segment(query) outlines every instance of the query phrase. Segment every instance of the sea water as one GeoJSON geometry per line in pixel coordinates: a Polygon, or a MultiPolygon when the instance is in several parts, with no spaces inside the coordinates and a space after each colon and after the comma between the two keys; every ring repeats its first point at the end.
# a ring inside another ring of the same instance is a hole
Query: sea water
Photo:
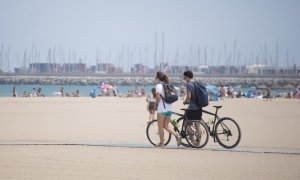
{"type": "MultiPolygon", "coordinates": [[[[60,85],[0,85],[0,97],[12,97],[12,91],[14,86],[16,87],[17,95],[18,97],[23,96],[24,92],[34,94],[34,88],[36,89],[41,88],[41,94],[45,95],[47,97],[56,96],[54,95],[56,92],[60,92],[60,90],[62,86],[60,85]]],[[[101,89],[99,86],[85,85],[87,86],[71,85],[64,85],[64,91],[65,95],[66,93],[70,94],[74,93],[78,90],[80,94],[80,96],[85,97],[89,96],[91,91],[94,89],[96,90],[96,94],[99,95],[101,94],[101,89]]],[[[121,95],[127,95],[128,91],[132,91],[133,95],[135,94],[135,86],[117,86],[118,94],[121,95]]],[[[146,95],[151,93],[151,89],[155,87],[156,86],[148,86],[144,86],[144,87],[146,95]]],[[[138,86],[139,90],[140,92],[142,88],[142,86],[138,86]]],[[[111,95],[113,94],[111,90],[111,95]]]]}
{"type": "MultiPolygon", "coordinates": [[[[56,92],[60,92],[60,90],[62,86],[60,85],[39,85],[35,84],[37,85],[0,85],[0,97],[12,97],[12,90],[14,86],[16,87],[17,95],[18,97],[22,96],[24,92],[34,94],[34,92],[33,88],[37,89],[41,87],[41,94],[42,94],[47,97],[56,96],[54,95],[56,92]]],[[[88,97],[93,89],[95,89],[97,95],[101,95],[101,89],[99,86],[93,85],[87,85],[83,86],[75,85],[64,85],[64,93],[66,93],[70,94],[74,93],[78,90],[80,94],[80,96],[84,97],[88,97]]],[[[135,95],[135,86],[117,86],[118,94],[121,95],[127,95],[128,91],[132,91],[133,95],[135,95]]],[[[146,95],[148,95],[151,93],[151,89],[155,87],[155,85],[148,85],[146,86],[138,86],[140,92],[142,88],[143,87],[144,87],[146,95]]],[[[285,90],[272,90],[272,95],[279,95],[286,94],[289,92],[285,90]]],[[[246,95],[248,91],[253,91],[256,89],[254,88],[243,88],[243,91],[246,95]]],[[[238,89],[233,89],[237,92],[238,92],[238,89]]],[[[113,95],[112,91],[110,94],[113,95]]]]}

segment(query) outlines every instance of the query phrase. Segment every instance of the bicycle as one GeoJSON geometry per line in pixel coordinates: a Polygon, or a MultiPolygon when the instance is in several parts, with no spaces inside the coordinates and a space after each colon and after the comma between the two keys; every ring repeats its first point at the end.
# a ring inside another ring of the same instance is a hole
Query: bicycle
{"type": "Polygon", "coordinates": [[[221,118],[218,115],[218,110],[223,106],[212,106],[216,108],[216,112],[214,113],[209,112],[205,110],[202,110],[203,113],[208,114],[214,116],[214,119],[210,122],[205,122],[202,118],[201,122],[203,122],[206,126],[210,134],[210,135],[214,140],[214,142],[218,142],[221,146],[227,149],[231,149],[237,146],[239,143],[241,139],[241,131],[239,126],[236,121],[229,117],[225,117],[221,118]]]}
{"type": "MultiPolygon", "coordinates": [[[[207,143],[209,138],[209,132],[206,125],[202,122],[199,120],[188,120],[186,117],[186,113],[189,109],[180,109],[186,112],[183,114],[172,112],[174,114],[180,117],[177,120],[175,125],[171,123],[174,127],[174,131],[181,136],[182,140],[181,145],[187,147],[200,148],[204,147],[207,143]]],[[[152,120],[148,125],[146,130],[146,134],[148,139],[152,145],[157,146],[160,142],[158,129],[157,120],[152,120]]],[[[168,134],[167,136],[167,140],[165,141],[164,146],[168,145],[171,140],[171,134],[165,130],[164,129],[164,134],[168,134]]]]}

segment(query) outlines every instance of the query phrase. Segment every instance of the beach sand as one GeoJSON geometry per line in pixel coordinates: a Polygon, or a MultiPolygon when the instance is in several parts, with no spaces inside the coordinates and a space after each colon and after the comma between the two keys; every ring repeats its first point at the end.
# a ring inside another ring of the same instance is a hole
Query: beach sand
{"type": "MultiPolygon", "coordinates": [[[[224,101],[212,102],[205,110],[214,111],[213,105],[224,105],[218,112],[221,117],[231,117],[237,121],[242,131],[242,139],[235,151],[220,151],[222,148],[210,138],[207,146],[200,150],[181,148],[176,148],[174,137],[168,148],[163,149],[151,147],[145,133],[148,117],[145,98],[128,98],[100,97],[94,99],[85,97],[75,98],[67,98],[54,97],[50,98],[0,98],[0,160],[0,179],[184,179],[294,179],[300,179],[300,154],[285,154],[280,152],[291,151],[300,152],[299,129],[300,101],[293,99],[273,99],[271,103],[261,99],[228,99],[224,101]],[[255,151],[259,149],[273,150],[280,153],[262,153],[255,151]],[[104,144],[108,146],[91,146],[75,145],[75,144],[104,144]],[[58,145],[21,145],[23,144],[56,144],[58,145]],[[72,145],[59,145],[60,144],[74,144],[72,145]],[[120,144],[125,144],[124,148],[120,144]]],[[[184,107],[181,100],[174,104],[174,111],[180,112],[180,108],[184,107]]]]}

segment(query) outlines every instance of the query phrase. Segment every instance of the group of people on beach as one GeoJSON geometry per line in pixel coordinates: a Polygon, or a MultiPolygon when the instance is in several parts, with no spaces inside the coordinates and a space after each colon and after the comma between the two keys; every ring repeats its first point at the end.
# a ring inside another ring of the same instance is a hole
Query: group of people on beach
{"type": "MultiPolygon", "coordinates": [[[[39,88],[33,88],[32,91],[34,92],[29,92],[25,91],[23,92],[22,97],[46,97],[44,96],[46,95],[42,94],[42,90],[39,86],[39,88]]],[[[16,86],[14,86],[12,91],[12,95],[13,97],[17,97],[17,91],[16,86]]]]}
{"type": "Polygon", "coordinates": [[[104,96],[102,97],[107,96],[116,96],[114,97],[118,96],[118,91],[116,86],[115,86],[111,89],[105,88],[101,89],[101,96],[104,96]]]}
{"type": "Polygon", "coordinates": [[[145,92],[145,88],[143,85],[140,91],[138,85],[136,85],[135,88],[135,90],[128,90],[126,97],[144,97],[146,95],[145,92]]]}
{"type": "Polygon", "coordinates": [[[65,94],[64,90],[64,86],[61,86],[60,90],[60,94],[57,95],[60,95],[62,97],[80,97],[80,93],[79,90],[75,90],[77,91],[71,93],[71,94],[67,92],[65,94]]]}

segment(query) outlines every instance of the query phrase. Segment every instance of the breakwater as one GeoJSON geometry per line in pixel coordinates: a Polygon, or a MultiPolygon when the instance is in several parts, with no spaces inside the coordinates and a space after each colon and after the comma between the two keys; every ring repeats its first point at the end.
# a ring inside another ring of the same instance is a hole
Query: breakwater
{"type": "MultiPolygon", "coordinates": [[[[116,76],[118,75],[86,76],[88,75],[80,76],[76,75],[68,76],[64,75],[62,76],[58,76],[26,75],[0,75],[0,84],[11,84],[15,85],[26,84],[55,85],[98,85],[102,83],[106,83],[120,85],[154,85],[155,81],[154,76],[146,76],[122,75],[116,76]]],[[[236,86],[238,85],[242,87],[253,87],[263,88],[266,86],[270,86],[275,89],[290,89],[296,87],[300,85],[300,77],[276,77],[254,76],[197,76],[193,79],[200,80],[204,83],[212,84],[215,85],[236,86]]],[[[184,83],[182,76],[170,76],[171,83],[177,86],[184,83]]]]}

